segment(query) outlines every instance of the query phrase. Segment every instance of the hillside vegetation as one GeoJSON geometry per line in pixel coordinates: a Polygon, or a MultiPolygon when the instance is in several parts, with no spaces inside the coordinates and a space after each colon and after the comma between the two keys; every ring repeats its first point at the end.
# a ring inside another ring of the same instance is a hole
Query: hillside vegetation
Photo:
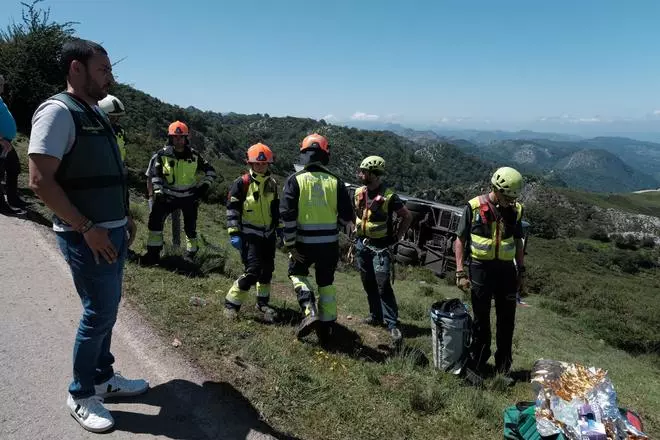
{"type": "MultiPolygon", "coordinates": [[[[639,411],[651,436],[660,436],[660,278],[658,246],[641,235],[625,238],[626,218],[637,218],[639,229],[652,225],[660,210],[659,194],[604,195],[549,188],[543,179],[531,178],[523,196],[534,234],[529,241],[527,263],[529,270],[527,308],[518,308],[514,341],[514,372],[519,381],[512,387],[506,387],[501,377],[489,377],[483,389],[472,388],[457,377],[436,371],[432,366],[429,307],[436,300],[462,296],[458,289],[421,268],[397,266],[395,284],[405,342],[401,350],[391,350],[386,332],[360,323],[368,308],[357,271],[342,262],[336,277],[340,334],[334,347],[321,347],[313,335],[301,343],[292,334],[300,318],[291,283],[286,274],[287,256],[277,252],[272,301],[283,317],[275,326],[260,322],[249,301],[242,310],[243,318],[233,323],[221,317],[225,292],[242,270],[238,254],[228,244],[223,201],[227,183],[245,169],[241,162],[245,146],[260,140],[272,145],[277,155],[276,173],[281,176],[290,173],[301,137],[315,129],[329,135],[333,153],[332,168],[348,181],[353,180],[356,166],[365,154],[381,153],[390,164],[388,177],[399,191],[461,201],[485,185],[492,167],[446,143],[421,145],[386,131],[371,132],[336,126],[312,119],[212,113],[170,105],[126,85],[118,85],[114,91],[130,109],[124,123],[129,134],[129,165],[131,169],[132,214],[139,226],[134,251],[145,251],[148,216],[142,174],[150,154],[164,142],[167,123],[179,118],[191,124],[193,145],[211,157],[224,181],[216,183],[207,203],[201,204],[198,230],[205,244],[192,265],[183,261],[180,250],[168,246],[161,266],[146,268],[130,262],[125,268],[125,298],[167,340],[179,339],[179,348],[214,380],[227,381],[248,398],[269,425],[296,438],[319,439],[443,438],[488,439],[502,437],[502,410],[517,401],[534,399],[527,375],[536,358],[549,358],[592,365],[608,370],[622,405],[639,411]]],[[[27,70],[15,47],[38,51],[45,61],[57,58],[50,32],[59,38],[69,30],[36,17],[25,31],[1,36],[0,61],[12,66],[7,77],[27,70]]],[[[59,84],[42,86],[42,96],[32,96],[29,78],[8,77],[15,85],[8,104],[33,108],[59,84]]],[[[48,224],[46,208],[26,189],[23,195],[33,203],[29,219],[48,224]]],[[[27,137],[21,136],[16,144],[24,169],[20,186],[26,188],[27,137]]],[[[48,75],[40,74],[35,81],[45,81],[48,75]]]]}
{"type": "Polygon", "coordinates": [[[464,152],[475,155],[484,160],[512,164],[525,172],[537,174],[547,178],[551,176],[564,182],[571,188],[595,192],[626,192],[635,190],[656,188],[660,186],[657,170],[660,165],[660,145],[647,142],[638,148],[632,150],[629,144],[636,142],[629,139],[619,138],[595,138],[581,141],[551,141],[546,139],[524,140],[509,140],[478,145],[464,141],[458,144],[464,152]]]}
{"type": "MultiPolygon", "coordinates": [[[[206,371],[210,379],[229,382],[250,400],[270,427],[298,439],[368,439],[395,438],[436,439],[439,433],[448,438],[483,440],[502,437],[502,410],[517,401],[534,399],[526,376],[537,358],[551,358],[606,368],[615,384],[621,404],[639,411],[650,435],[660,435],[660,387],[656,386],[660,369],[658,297],[660,270],[641,264],[643,253],[628,248],[622,260],[616,244],[587,239],[543,239],[532,236],[528,250],[529,286],[530,295],[524,299],[531,307],[518,308],[514,341],[514,376],[521,380],[512,387],[506,387],[501,377],[489,377],[483,389],[472,388],[456,377],[433,370],[429,308],[435,300],[462,296],[458,290],[424,269],[398,266],[394,283],[405,341],[402,351],[391,351],[387,332],[360,323],[368,309],[358,273],[343,262],[336,276],[340,329],[339,343],[332,347],[320,347],[314,335],[299,343],[292,334],[300,318],[292,286],[286,275],[287,259],[283,253],[277,252],[272,302],[283,318],[273,327],[262,323],[252,309],[252,299],[248,300],[237,323],[222,319],[224,294],[242,270],[238,254],[230,247],[224,226],[225,208],[212,204],[201,205],[198,231],[207,243],[191,266],[182,262],[181,251],[167,246],[162,266],[147,268],[128,262],[125,274],[124,297],[168,342],[177,339],[182,345],[169,350],[180,350],[206,371]]],[[[147,238],[147,209],[145,199],[134,193],[131,212],[138,223],[138,236],[133,248],[140,253],[145,249],[147,238]]],[[[17,146],[24,164],[26,143],[24,137],[17,146]]],[[[33,199],[37,211],[47,216],[47,210],[33,199]]]]}

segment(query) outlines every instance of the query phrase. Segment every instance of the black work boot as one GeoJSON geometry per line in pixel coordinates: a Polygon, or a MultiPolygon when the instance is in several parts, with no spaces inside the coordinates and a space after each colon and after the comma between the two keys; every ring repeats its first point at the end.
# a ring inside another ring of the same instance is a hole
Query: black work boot
{"type": "Polygon", "coordinates": [[[26,211],[20,208],[16,208],[9,205],[6,201],[3,195],[0,192],[0,214],[8,216],[14,216],[25,215],[26,211]]]}
{"type": "Polygon", "coordinates": [[[316,330],[317,336],[322,347],[332,348],[331,344],[337,341],[334,341],[334,337],[336,333],[334,321],[322,322],[319,321],[317,325],[316,330]]]}
{"type": "Polygon", "coordinates": [[[276,310],[265,303],[259,303],[259,301],[256,305],[256,310],[261,313],[263,321],[267,323],[273,323],[277,321],[278,315],[276,310]]]}
{"type": "Polygon", "coordinates": [[[24,208],[29,204],[26,202],[21,198],[17,195],[13,196],[7,196],[7,201],[9,205],[17,209],[24,208]]]}
{"type": "Polygon", "coordinates": [[[296,330],[296,334],[297,338],[302,338],[310,334],[317,326],[319,321],[318,314],[315,303],[313,302],[309,302],[303,305],[303,309],[305,314],[304,318],[296,330]]]}
{"type": "Polygon", "coordinates": [[[191,263],[195,262],[194,261],[194,259],[197,253],[197,250],[193,251],[187,250],[184,255],[184,261],[191,263]]]}
{"type": "Polygon", "coordinates": [[[160,252],[163,246],[147,246],[147,250],[146,254],[142,255],[140,258],[140,264],[144,266],[153,266],[158,264],[160,259],[160,252]]]}

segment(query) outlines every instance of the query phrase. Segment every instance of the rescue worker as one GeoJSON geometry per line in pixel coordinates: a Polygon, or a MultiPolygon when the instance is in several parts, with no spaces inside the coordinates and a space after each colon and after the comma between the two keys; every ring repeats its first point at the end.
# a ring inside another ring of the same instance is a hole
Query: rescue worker
{"type": "Polygon", "coordinates": [[[280,216],[283,223],[284,247],[290,253],[288,272],[304,317],[296,332],[297,337],[302,338],[315,329],[322,343],[330,340],[337,315],[334,275],[339,258],[339,239],[338,222],[350,230],[354,228],[354,214],[351,199],[343,182],[326,168],[330,158],[330,151],[328,141],[324,136],[314,133],[304,138],[301,144],[299,163],[304,167],[289,177],[285,183],[280,204],[280,216]],[[319,296],[318,309],[313,287],[308,279],[309,268],[314,263],[319,296]]]}
{"type": "Polygon", "coordinates": [[[148,265],[158,263],[163,245],[163,228],[166,217],[176,209],[181,209],[184,220],[184,229],[186,236],[186,259],[192,259],[198,250],[199,246],[196,228],[198,210],[200,199],[208,190],[216,175],[214,168],[196,151],[189,146],[189,130],[187,125],[177,120],[168,126],[168,145],[154,155],[154,174],[152,178],[153,192],[153,203],[148,222],[149,234],[147,244],[147,252],[142,261],[148,265]],[[198,179],[198,173],[204,173],[204,177],[198,179]]]}
{"type": "Polygon", "coordinates": [[[125,132],[119,123],[120,118],[125,114],[125,107],[121,101],[115,96],[108,94],[105,98],[98,102],[98,106],[107,114],[111,123],[111,126],[115,134],[122,161],[126,164],[126,145],[125,132]]]}
{"type": "MultiPolygon", "coordinates": [[[[152,179],[155,175],[155,163],[158,156],[155,152],[150,159],[145,175],[148,199],[149,214],[152,211],[154,198],[154,191],[152,179]]],[[[181,224],[181,210],[177,209],[172,212],[170,216],[172,236],[172,245],[178,249],[180,246],[181,224]]],[[[164,145],[163,150],[169,148],[168,145],[164,145]]]]}
{"type": "Polygon", "coordinates": [[[369,156],[361,162],[358,176],[363,186],[356,190],[354,198],[356,214],[356,233],[355,253],[357,265],[368,300],[370,315],[364,322],[369,325],[376,326],[386,325],[394,343],[400,342],[402,338],[401,331],[397,328],[398,318],[398,309],[391,281],[393,259],[390,248],[405,236],[412,220],[412,215],[398,196],[392,189],[384,185],[381,179],[385,169],[385,160],[378,156],[369,156]],[[394,230],[393,213],[401,220],[398,230],[394,230]]]}
{"type": "Polygon", "coordinates": [[[239,251],[244,265],[244,272],[233,284],[226,294],[224,316],[230,319],[236,319],[241,306],[247,298],[250,288],[256,284],[257,296],[256,308],[266,322],[274,322],[277,317],[276,311],[269,306],[271,282],[274,265],[276,242],[275,230],[279,223],[279,200],[276,180],[270,175],[269,166],[274,162],[273,151],[266,145],[258,143],[247,149],[246,162],[250,168],[249,172],[237,178],[233,183],[229,191],[227,205],[227,226],[231,245],[239,251]]]}
{"type": "Polygon", "coordinates": [[[516,169],[503,167],[496,170],[491,179],[491,192],[471,199],[466,206],[457,230],[457,238],[455,244],[456,270],[456,284],[463,291],[470,292],[474,318],[472,340],[470,348],[470,368],[480,376],[484,375],[490,354],[491,331],[490,322],[491,300],[495,298],[496,318],[496,340],[495,367],[498,372],[509,374],[512,363],[512,342],[514,330],[517,292],[522,286],[522,281],[525,274],[522,224],[523,206],[517,202],[523,186],[523,177],[516,169]],[[468,262],[469,273],[465,269],[464,258],[468,262]]]}

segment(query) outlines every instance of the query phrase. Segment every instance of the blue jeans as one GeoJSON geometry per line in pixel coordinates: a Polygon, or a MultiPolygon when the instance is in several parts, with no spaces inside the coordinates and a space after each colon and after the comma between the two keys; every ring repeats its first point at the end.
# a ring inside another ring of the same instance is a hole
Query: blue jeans
{"type": "Polygon", "coordinates": [[[92,252],[81,234],[77,232],[57,232],[57,241],[61,251],[71,270],[75,286],[83,306],[83,311],[75,341],[73,353],[73,381],[69,387],[70,394],[75,398],[85,398],[95,395],[94,385],[102,384],[114,375],[113,367],[114,357],[110,351],[112,329],[116,320],[121,295],[124,263],[127,249],[126,227],[121,227],[109,230],[109,237],[118,252],[118,260],[110,265],[101,257],[98,265],[95,261],[92,252]]]}
{"type": "Polygon", "coordinates": [[[391,278],[392,256],[388,249],[382,249],[377,252],[373,249],[364,245],[361,238],[356,241],[356,257],[357,269],[359,270],[363,286],[366,292],[370,311],[371,318],[375,321],[380,322],[384,321],[388,328],[393,328],[397,326],[398,318],[398,309],[391,282],[391,278]]]}

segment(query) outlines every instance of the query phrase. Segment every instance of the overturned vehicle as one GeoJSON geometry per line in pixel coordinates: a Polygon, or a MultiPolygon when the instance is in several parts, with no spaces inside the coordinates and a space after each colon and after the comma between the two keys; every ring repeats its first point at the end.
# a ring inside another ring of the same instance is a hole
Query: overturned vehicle
{"type": "MultiPolygon", "coordinates": [[[[437,276],[442,277],[456,269],[456,261],[454,255],[454,243],[457,237],[456,233],[464,208],[399,194],[401,199],[412,214],[412,223],[404,239],[394,248],[396,261],[405,265],[418,265],[426,267],[434,272],[437,276]]],[[[523,221],[524,241],[526,247],[529,230],[529,223],[523,221]]],[[[355,191],[359,186],[352,184],[346,184],[352,197],[355,191]]]]}

